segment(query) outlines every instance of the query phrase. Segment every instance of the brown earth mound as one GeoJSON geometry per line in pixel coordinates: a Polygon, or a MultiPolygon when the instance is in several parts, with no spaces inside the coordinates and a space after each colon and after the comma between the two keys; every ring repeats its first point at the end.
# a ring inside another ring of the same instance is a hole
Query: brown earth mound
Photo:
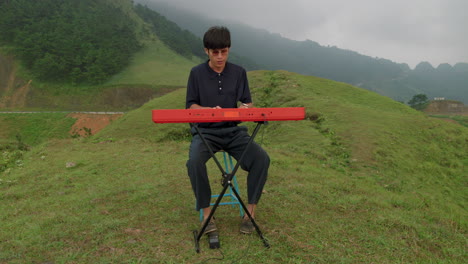
{"type": "Polygon", "coordinates": [[[78,113],[72,113],[67,116],[77,119],[75,123],[72,127],[69,133],[72,135],[89,136],[95,134],[108,125],[114,120],[119,118],[124,114],[100,114],[78,113]]]}
{"type": "Polygon", "coordinates": [[[468,107],[463,104],[462,102],[450,100],[439,100],[437,101],[431,101],[424,111],[425,112],[429,114],[450,115],[468,115],[468,107]]]}

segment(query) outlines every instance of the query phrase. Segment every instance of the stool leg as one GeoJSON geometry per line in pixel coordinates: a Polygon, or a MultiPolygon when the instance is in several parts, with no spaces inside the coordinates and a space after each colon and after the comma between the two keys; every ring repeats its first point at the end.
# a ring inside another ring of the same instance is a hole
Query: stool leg
{"type": "MultiPolygon", "coordinates": [[[[232,159],[229,153],[223,152],[223,155],[225,167],[226,173],[231,173],[232,169],[233,169],[232,162],[232,159]],[[231,163],[228,163],[228,160],[231,161],[231,163]]],[[[231,197],[231,202],[235,202],[236,201],[233,194],[232,188],[233,187],[229,186],[229,195],[227,195],[231,197]]],[[[231,204],[232,207],[235,207],[235,204],[231,204]]],[[[235,176],[233,176],[233,181],[235,178],[235,176]]]]}
{"type": "MultiPolygon", "coordinates": [[[[223,155],[225,170],[226,173],[230,173],[233,169],[234,167],[232,159],[232,156],[228,154],[229,153],[222,151],[223,155]]],[[[237,199],[236,199],[232,190],[232,186],[229,186],[229,194],[225,194],[225,196],[230,196],[231,198],[231,206],[234,207],[237,205],[239,206],[240,215],[242,218],[244,214],[241,206],[237,199]]],[[[234,176],[233,179],[234,187],[239,194],[239,189],[236,176],[234,176]]],[[[204,216],[203,209],[200,209],[199,214],[200,222],[203,221],[204,216]]],[[[212,195],[211,199],[212,198],[216,198],[219,196],[217,195],[212,195]]]]}
{"type": "Polygon", "coordinates": [[[200,209],[199,214],[200,222],[204,221],[203,220],[204,215],[203,210],[204,209],[200,209]]]}

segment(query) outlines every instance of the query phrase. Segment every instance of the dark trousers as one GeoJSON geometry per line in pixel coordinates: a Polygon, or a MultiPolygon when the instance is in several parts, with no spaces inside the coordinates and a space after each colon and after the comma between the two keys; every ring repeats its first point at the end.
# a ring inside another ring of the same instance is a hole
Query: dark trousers
{"type": "MultiPolygon", "coordinates": [[[[207,173],[206,162],[212,157],[202,140],[193,127],[191,131],[193,136],[189,151],[189,158],[186,164],[191,183],[196,199],[196,211],[210,206],[211,196],[211,189],[207,173]]],[[[270,160],[268,155],[257,143],[252,142],[243,159],[239,166],[248,173],[247,182],[248,204],[257,204],[260,199],[267,177],[270,160]]],[[[247,132],[247,128],[243,126],[236,126],[225,128],[200,128],[200,130],[212,149],[214,153],[223,150],[227,152],[237,160],[239,160],[251,136],[247,132]]]]}

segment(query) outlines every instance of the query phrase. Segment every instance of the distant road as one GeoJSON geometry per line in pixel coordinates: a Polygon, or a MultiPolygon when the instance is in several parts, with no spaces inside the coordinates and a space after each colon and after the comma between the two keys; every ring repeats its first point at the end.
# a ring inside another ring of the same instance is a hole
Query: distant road
{"type": "Polygon", "coordinates": [[[127,112],[96,112],[78,111],[0,111],[0,114],[33,114],[52,113],[70,113],[89,114],[104,114],[108,115],[115,114],[124,114],[127,112]]]}

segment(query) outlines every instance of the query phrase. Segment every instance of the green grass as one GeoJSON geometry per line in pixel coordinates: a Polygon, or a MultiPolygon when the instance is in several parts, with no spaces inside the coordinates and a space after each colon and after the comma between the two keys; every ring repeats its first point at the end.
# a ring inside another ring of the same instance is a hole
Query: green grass
{"type": "Polygon", "coordinates": [[[7,114],[0,114],[0,123],[2,126],[2,132],[0,132],[0,137],[5,140],[12,141],[20,140],[24,143],[31,146],[40,144],[50,139],[64,138],[68,138],[71,127],[74,123],[75,119],[67,116],[67,113],[45,113],[31,114],[9,113],[7,114]]]}
{"type": "Polygon", "coordinates": [[[108,85],[121,84],[139,84],[162,85],[185,87],[190,69],[201,61],[195,60],[191,61],[175,53],[166,46],[159,40],[156,40],[146,43],[146,46],[141,51],[137,53],[129,66],[121,73],[116,75],[107,83],[108,85]]]}
{"type": "MultiPolygon", "coordinates": [[[[183,108],[185,91],[181,89],[155,99],[117,120],[93,137],[86,139],[58,139],[44,142],[25,154],[23,165],[0,174],[0,220],[3,226],[0,236],[0,263],[205,263],[210,258],[224,258],[222,262],[234,263],[464,263],[466,258],[467,213],[466,207],[467,128],[428,117],[406,106],[371,92],[328,80],[283,72],[249,72],[255,104],[275,107],[306,106],[308,119],[301,121],[271,122],[261,130],[256,140],[268,151],[272,161],[268,182],[258,208],[257,221],[272,247],[266,250],[257,235],[245,236],[238,233],[238,210],[224,205],[216,212],[222,250],[210,250],[205,237],[201,240],[202,253],[195,254],[191,230],[199,227],[198,214],[194,209],[194,200],[185,166],[190,138],[187,124],[155,124],[151,122],[151,109],[183,108]]],[[[219,192],[219,173],[210,161],[209,170],[214,193],[219,192]]],[[[245,172],[238,172],[241,195],[245,197],[245,172]]]]}
{"type": "Polygon", "coordinates": [[[454,121],[466,127],[468,127],[468,116],[464,115],[429,115],[432,117],[443,119],[453,120],[454,121]]]}
{"type": "Polygon", "coordinates": [[[64,138],[70,138],[69,131],[76,120],[69,117],[64,113],[51,113],[29,114],[18,114],[10,113],[8,114],[0,114],[0,126],[3,128],[0,132],[0,172],[6,171],[13,167],[22,167],[25,153],[33,146],[47,141],[51,139],[64,138]]]}

